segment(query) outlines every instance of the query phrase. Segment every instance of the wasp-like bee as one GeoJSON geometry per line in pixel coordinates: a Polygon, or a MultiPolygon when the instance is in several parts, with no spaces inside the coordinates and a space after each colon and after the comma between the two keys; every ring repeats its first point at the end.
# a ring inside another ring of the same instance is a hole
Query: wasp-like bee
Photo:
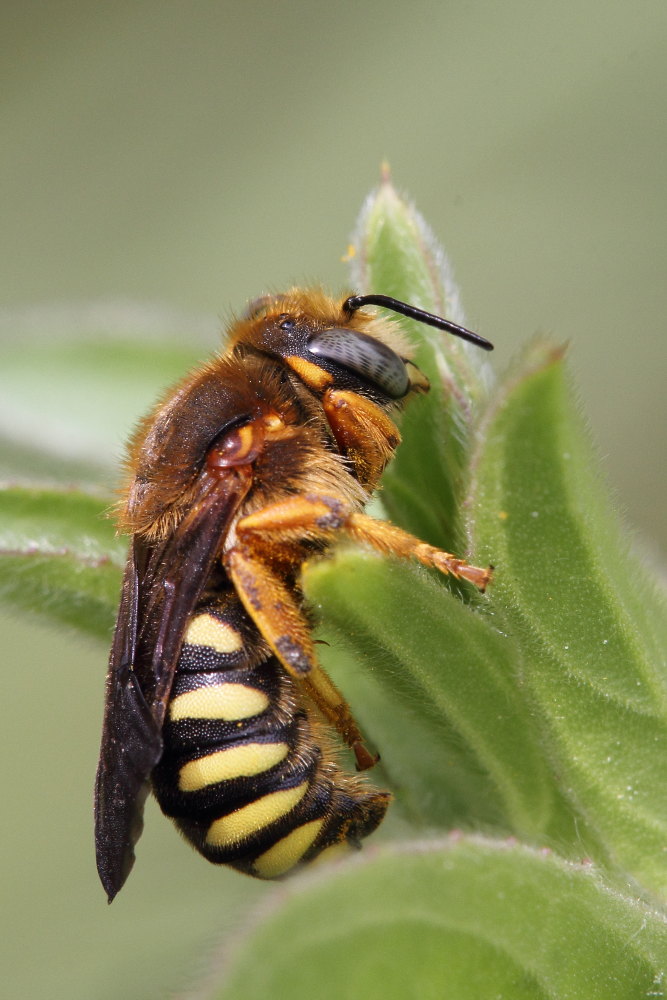
{"type": "Polygon", "coordinates": [[[430,388],[391,321],[364,310],[367,305],[382,306],[456,334],[490,350],[488,341],[443,319],[382,295],[365,295],[335,301],[318,290],[298,290],[257,300],[230,329],[227,352],[188,376],[165,396],[140,426],[129,448],[129,481],[119,526],[132,537],[108,672],[103,736],[96,788],[96,841],[98,870],[110,902],[122,886],[133,864],[147,790],[151,787],[163,811],[206,858],[261,878],[276,878],[336,845],[356,845],[380,824],[391,798],[335,764],[329,732],[332,726],[355,753],[358,771],[375,764],[344,698],[319,665],[300,587],[300,571],[306,559],[325,552],[343,533],[388,555],[410,557],[485,589],[490,573],[418,540],[394,526],[362,513],[401,437],[390,415],[414,393],[430,388]]]}

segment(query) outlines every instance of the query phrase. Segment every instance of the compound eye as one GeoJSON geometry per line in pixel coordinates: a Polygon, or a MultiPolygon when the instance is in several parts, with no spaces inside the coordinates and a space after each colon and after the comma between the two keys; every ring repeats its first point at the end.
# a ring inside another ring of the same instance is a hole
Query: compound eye
{"type": "Polygon", "coordinates": [[[308,350],[316,356],[339,364],[369,381],[391,398],[397,399],[405,396],[409,388],[409,378],[405,363],[393,350],[381,342],[361,332],[343,328],[332,328],[316,335],[308,342],[308,350]]]}

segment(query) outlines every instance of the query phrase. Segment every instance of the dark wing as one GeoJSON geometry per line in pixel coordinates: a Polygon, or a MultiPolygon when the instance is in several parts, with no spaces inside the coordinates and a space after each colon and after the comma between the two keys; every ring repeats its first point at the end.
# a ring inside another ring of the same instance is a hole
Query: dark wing
{"type": "Polygon", "coordinates": [[[221,543],[251,484],[250,473],[243,468],[229,469],[225,476],[206,480],[201,493],[167,541],[152,545],[134,538],[126,566],[120,608],[109,663],[101,752],[96,781],[95,802],[95,829],[97,868],[110,903],[125,882],[134,862],[134,845],[143,831],[143,806],[148,791],[150,775],[162,752],[161,730],[186,625],[211,572],[221,543]]]}

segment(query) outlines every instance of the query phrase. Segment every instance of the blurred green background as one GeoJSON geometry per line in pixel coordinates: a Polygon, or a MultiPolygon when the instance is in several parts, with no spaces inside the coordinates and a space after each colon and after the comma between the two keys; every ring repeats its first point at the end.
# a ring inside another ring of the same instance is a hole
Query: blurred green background
{"type": "MultiPolygon", "coordinates": [[[[0,266],[2,350],[12,357],[18,336],[45,340],[49,330],[73,321],[85,329],[92,313],[159,330],[165,319],[194,352],[215,346],[218,327],[248,297],[295,282],[321,281],[335,290],[346,286],[345,248],[360,204],[388,159],[396,185],[410,194],[449,250],[470,324],[496,343],[495,363],[504,368],[520,344],[537,331],[569,342],[572,367],[618,503],[649,557],[658,560],[667,540],[664,510],[665,353],[662,330],[666,308],[667,6],[662,2],[487,2],[339,3],[197,2],[23,3],[0,5],[2,246],[0,266]]],[[[6,996],[155,999],[180,990],[205,967],[204,957],[265,889],[196,859],[151,806],[135,873],[114,906],[108,909],[94,871],[90,814],[106,652],[28,621],[4,621],[4,820],[0,959],[6,996]]],[[[17,405],[0,404],[0,438],[40,435],[71,461],[86,457],[85,425],[77,442],[64,417],[70,404],[50,382],[44,353],[37,348],[21,377],[45,383],[43,396],[16,428],[17,405]]],[[[122,432],[151,401],[132,394],[130,378],[119,390],[123,414],[109,431],[111,458],[120,453],[122,432]]],[[[11,475],[15,455],[9,445],[1,459],[11,475]]]]}

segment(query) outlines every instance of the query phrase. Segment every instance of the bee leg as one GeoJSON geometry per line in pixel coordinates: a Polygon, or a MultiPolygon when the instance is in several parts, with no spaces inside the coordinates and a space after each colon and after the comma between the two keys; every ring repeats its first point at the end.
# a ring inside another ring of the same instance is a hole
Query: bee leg
{"type": "Polygon", "coordinates": [[[393,555],[400,558],[413,558],[427,566],[437,569],[441,572],[471,582],[483,593],[492,577],[493,567],[482,568],[470,564],[456,556],[421,541],[408,533],[388,522],[380,521],[362,513],[352,512],[347,520],[346,531],[354,538],[371,546],[380,552],[393,555]]]}
{"type": "Polygon", "coordinates": [[[401,441],[399,430],[393,422],[377,404],[351,391],[327,389],[322,398],[322,405],[341,453],[351,461],[360,482],[370,490],[375,488],[385,468],[401,441]]]}
{"type": "Polygon", "coordinates": [[[366,746],[358,726],[345,699],[323,668],[318,664],[302,682],[308,694],[323,714],[340,734],[346,743],[353,751],[355,755],[357,770],[361,771],[372,767],[379,761],[379,755],[372,753],[366,746]]]}
{"type": "Polygon", "coordinates": [[[388,522],[378,520],[354,510],[344,501],[334,497],[308,494],[293,497],[267,506],[239,521],[238,529],[248,536],[270,532],[271,541],[303,539],[327,539],[339,532],[343,532],[384,554],[390,554],[403,559],[413,558],[430,567],[472,583],[483,592],[491,579],[492,567],[482,568],[471,565],[456,556],[421,541],[410,534],[388,522]]]}
{"type": "Polygon", "coordinates": [[[246,610],[287,671],[301,682],[307,694],[355,753],[357,768],[363,770],[373,766],[379,759],[365,747],[362,735],[345,699],[317,661],[313,642],[308,625],[291,591],[269,566],[254,554],[250,545],[237,545],[226,553],[224,559],[225,567],[246,610]]]}
{"type": "Polygon", "coordinates": [[[230,549],[223,557],[225,568],[246,610],[259,630],[290,674],[299,679],[312,672],[317,662],[314,645],[309,628],[291,588],[253,550],[252,545],[238,544],[230,549]]]}

